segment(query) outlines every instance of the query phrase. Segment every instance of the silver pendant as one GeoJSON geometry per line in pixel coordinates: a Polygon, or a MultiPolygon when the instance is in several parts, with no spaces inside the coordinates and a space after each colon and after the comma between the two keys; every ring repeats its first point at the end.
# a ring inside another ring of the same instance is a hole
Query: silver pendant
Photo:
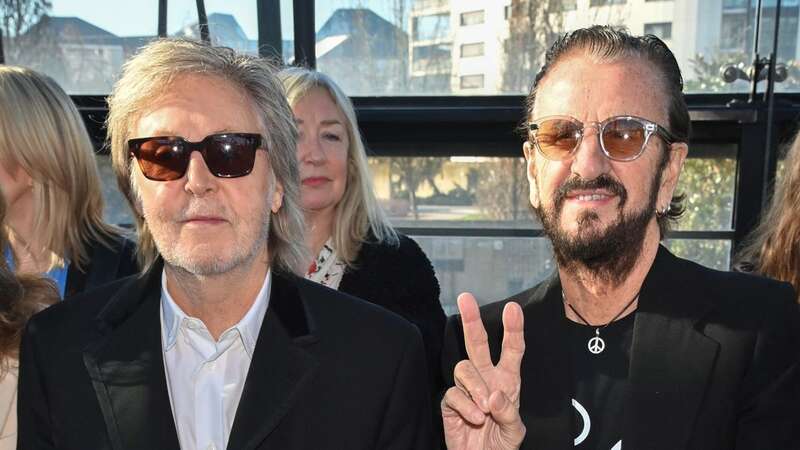
{"type": "Polygon", "coordinates": [[[598,354],[604,351],[605,346],[605,342],[599,335],[599,329],[596,329],[596,336],[590,339],[587,346],[588,350],[593,354],[598,354]]]}

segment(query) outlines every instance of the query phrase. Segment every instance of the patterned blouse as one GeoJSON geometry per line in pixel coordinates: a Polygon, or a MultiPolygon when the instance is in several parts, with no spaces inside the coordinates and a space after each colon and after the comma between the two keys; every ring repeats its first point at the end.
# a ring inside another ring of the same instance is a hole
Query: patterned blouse
{"type": "Polygon", "coordinates": [[[323,246],[314,262],[310,265],[305,276],[306,279],[316,282],[333,289],[338,289],[346,268],[346,264],[339,259],[333,247],[332,239],[329,238],[323,246]]]}

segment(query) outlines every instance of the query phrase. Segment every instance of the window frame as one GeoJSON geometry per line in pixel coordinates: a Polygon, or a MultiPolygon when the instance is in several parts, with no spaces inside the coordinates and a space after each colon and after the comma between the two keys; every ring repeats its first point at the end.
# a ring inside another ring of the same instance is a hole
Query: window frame
{"type": "MultiPolygon", "coordinates": [[[[410,97],[353,97],[359,122],[368,147],[375,156],[520,156],[522,140],[514,131],[524,116],[523,96],[458,96],[410,97]],[[415,127],[414,136],[407,133],[408,127],[415,127]]],[[[771,87],[749,99],[747,94],[687,94],[685,98],[689,107],[694,132],[690,146],[690,156],[709,156],[692,153],[692,143],[734,143],[738,147],[732,229],[719,231],[694,230],[672,232],[669,237],[679,239],[730,239],[732,251],[738,248],[758,221],[762,210],[770,195],[775,176],[778,148],[792,139],[800,109],[800,93],[775,93],[771,87]]],[[[315,67],[315,50],[314,0],[293,0],[296,62],[315,67]]],[[[260,55],[281,57],[280,16],[269,13],[280,9],[280,0],[255,0],[257,3],[260,55]]],[[[104,96],[72,96],[84,119],[96,148],[106,153],[104,124],[107,108],[104,96]]],[[[404,231],[417,235],[452,236],[540,237],[541,230],[461,228],[454,229],[412,227],[404,231]]],[[[159,35],[166,29],[165,13],[167,0],[159,0],[159,35]]],[[[198,15],[202,22],[202,13],[198,7],[198,15]]]]}

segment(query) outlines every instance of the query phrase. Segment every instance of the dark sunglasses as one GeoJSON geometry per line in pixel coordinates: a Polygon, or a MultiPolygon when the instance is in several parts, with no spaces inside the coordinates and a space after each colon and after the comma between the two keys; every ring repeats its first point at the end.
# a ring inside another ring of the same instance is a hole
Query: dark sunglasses
{"type": "Polygon", "coordinates": [[[188,168],[191,154],[194,150],[200,152],[209,171],[216,177],[229,178],[241,177],[249,174],[253,169],[256,150],[262,147],[263,139],[261,135],[249,133],[225,133],[210,135],[199,142],[190,142],[181,137],[175,136],[149,137],[128,140],[129,152],[138,160],[141,171],[147,179],[158,181],[167,181],[176,180],[184,176],[188,168]]]}
{"type": "Polygon", "coordinates": [[[631,161],[641,156],[651,136],[655,133],[669,145],[678,141],[667,129],[651,121],[636,116],[617,116],[611,117],[601,122],[593,122],[586,124],[571,116],[547,116],[529,123],[530,134],[537,149],[546,159],[557,161],[566,160],[572,156],[581,143],[586,128],[595,127],[598,133],[602,150],[607,158],[617,161],[631,161]]]}

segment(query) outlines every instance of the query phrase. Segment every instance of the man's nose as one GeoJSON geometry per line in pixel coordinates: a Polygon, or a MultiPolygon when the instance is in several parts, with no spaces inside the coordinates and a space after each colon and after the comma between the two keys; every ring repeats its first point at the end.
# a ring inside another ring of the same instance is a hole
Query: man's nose
{"type": "Polygon", "coordinates": [[[587,124],[583,131],[581,141],[572,158],[571,171],[584,179],[590,180],[596,178],[600,175],[606,173],[610,170],[610,164],[609,160],[605,155],[602,148],[598,126],[593,124],[587,124]]]}
{"type": "Polygon", "coordinates": [[[210,171],[203,158],[201,153],[197,151],[193,151],[190,155],[190,160],[187,168],[185,190],[190,193],[196,196],[202,196],[216,189],[217,178],[210,171]]]}

